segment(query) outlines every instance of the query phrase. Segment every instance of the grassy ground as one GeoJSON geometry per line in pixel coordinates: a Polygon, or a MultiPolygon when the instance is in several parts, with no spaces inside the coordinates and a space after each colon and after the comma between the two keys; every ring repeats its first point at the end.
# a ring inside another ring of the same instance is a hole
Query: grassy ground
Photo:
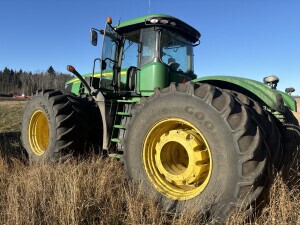
{"type": "MultiPolygon", "coordinates": [[[[0,160],[0,224],[175,224],[200,224],[199,216],[187,211],[181,214],[169,214],[160,210],[154,201],[145,197],[142,193],[139,186],[129,186],[125,179],[121,163],[111,159],[105,159],[98,156],[92,156],[88,159],[80,160],[72,159],[66,162],[53,165],[29,165],[23,162],[18,158],[14,158],[15,152],[22,151],[19,141],[19,125],[24,103],[10,102],[0,102],[0,139],[2,156],[0,160]]],[[[245,221],[243,212],[235,212],[227,223],[228,224],[300,224],[300,197],[299,184],[300,180],[297,171],[286,170],[284,175],[277,173],[269,191],[264,194],[264,206],[251,220],[245,221]],[[283,178],[292,181],[288,186],[283,178]]]]}
{"type": "Polygon", "coordinates": [[[26,102],[24,101],[0,101],[0,152],[5,159],[9,159],[11,155],[20,158],[23,153],[23,150],[21,146],[20,139],[20,134],[21,116],[23,112],[26,102]]]}
{"type": "Polygon", "coordinates": [[[26,103],[25,101],[0,101],[0,133],[7,132],[19,132],[20,130],[21,118],[22,112],[26,103]]]}

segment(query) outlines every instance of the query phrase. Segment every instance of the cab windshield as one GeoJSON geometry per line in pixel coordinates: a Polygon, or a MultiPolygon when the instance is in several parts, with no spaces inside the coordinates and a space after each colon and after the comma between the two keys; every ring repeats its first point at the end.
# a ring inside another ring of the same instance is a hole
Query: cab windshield
{"type": "Polygon", "coordinates": [[[102,75],[109,72],[112,73],[112,71],[117,62],[116,61],[116,54],[118,46],[118,36],[117,34],[112,27],[108,24],[106,26],[105,33],[103,41],[102,54],[102,61],[103,59],[106,63],[106,65],[107,65],[105,70],[102,70],[102,75]]]}

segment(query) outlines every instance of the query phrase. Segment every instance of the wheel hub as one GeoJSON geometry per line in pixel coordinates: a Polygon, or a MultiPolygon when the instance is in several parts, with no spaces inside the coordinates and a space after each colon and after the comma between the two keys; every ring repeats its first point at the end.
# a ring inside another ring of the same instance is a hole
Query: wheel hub
{"type": "Polygon", "coordinates": [[[208,171],[208,164],[203,165],[202,162],[207,160],[209,156],[207,150],[198,147],[205,147],[201,141],[192,132],[187,130],[177,129],[179,130],[173,130],[168,133],[163,134],[160,139],[156,146],[155,162],[159,171],[168,181],[176,184],[177,185],[194,184],[204,175],[205,177],[205,172],[208,171]]]}
{"type": "Polygon", "coordinates": [[[204,189],[208,182],[210,175],[212,166],[210,152],[209,148],[205,140],[197,129],[192,125],[186,121],[179,119],[171,118],[159,122],[149,131],[144,144],[143,155],[144,164],[146,172],[151,182],[155,187],[159,191],[173,199],[189,199],[196,196],[198,194],[204,189]]]}
{"type": "Polygon", "coordinates": [[[44,112],[40,110],[39,110],[35,112],[34,112],[30,119],[28,136],[29,140],[29,142],[32,152],[37,155],[40,156],[45,153],[46,150],[48,146],[49,138],[49,127],[47,118],[44,112]]]}

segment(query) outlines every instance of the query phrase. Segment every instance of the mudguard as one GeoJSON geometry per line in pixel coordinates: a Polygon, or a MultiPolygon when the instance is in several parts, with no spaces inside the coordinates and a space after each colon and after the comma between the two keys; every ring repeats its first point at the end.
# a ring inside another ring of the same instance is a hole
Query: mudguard
{"type": "Polygon", "coordinates": [[[268,107],[273,110],[279,111],[280,112],[284,112],[284,108],[282,108],[282,99],[285,106],[292,111],[296,111],[297,109],[296,101],[289,95],[283,92],[279,91],[268,86],[260,82],[253,80],[245,78],[229,76],[205,76],[191,81],[196,82],[208,83],[221,88],[242,92],[250,97],[254,98],[256,100],[264,103],[268,107]],[[280,94],[282,97],[281,99],[280,94]]]}

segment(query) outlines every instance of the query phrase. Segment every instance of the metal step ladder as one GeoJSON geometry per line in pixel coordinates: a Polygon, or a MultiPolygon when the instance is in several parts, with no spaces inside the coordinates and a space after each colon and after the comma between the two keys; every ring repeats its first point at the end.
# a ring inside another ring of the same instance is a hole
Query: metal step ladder
{"type": "Polygon", "coordinates": [[[117,136],[113,137],[111,138],[111,142],[116,143],[117,151],[118,153],[109,154],[109,157],[118,158],[119,160],[122,156],[124,150],[123,141],[125,137],[126,129],[126,124],[128,123],[132,116],[131,111],[132,106],[140,101],[140,98],[133,98],[131,99],[127,99],[117,100],[118,104],[122,104],[123,105],[122,109],[124,110],[122,111],[117,111],[113,128],[112,134],[117,134],[117,136]],[[119,121],[121,122],[116,122],[119,121]]]}

